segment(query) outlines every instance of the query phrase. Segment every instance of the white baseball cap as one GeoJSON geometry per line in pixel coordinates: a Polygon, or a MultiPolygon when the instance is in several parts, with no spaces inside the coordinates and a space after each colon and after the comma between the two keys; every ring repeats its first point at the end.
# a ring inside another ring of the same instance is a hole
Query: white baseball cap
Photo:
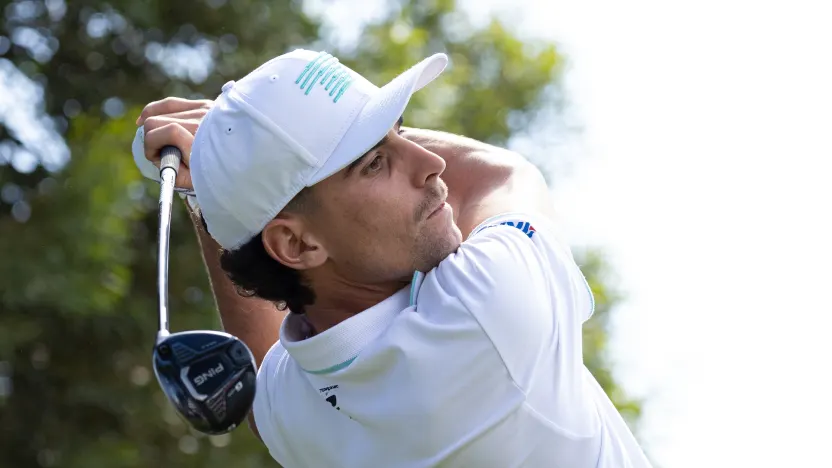
{"type": "Polygon", "coordinates": [[[380,88],[342,64],[331,54],[299,49],[272,59],[238,81],[228,82],[199,127],[192,148],[190,167],[195,195],[211,236],[225,249],[238,248],[258,234],[300,191],[334,174],[362,156],[381,140],[403,114],[412,94],[437,77],[446,67],[449,58],[444,54],[436,54],[422,61],[380,88]]]}

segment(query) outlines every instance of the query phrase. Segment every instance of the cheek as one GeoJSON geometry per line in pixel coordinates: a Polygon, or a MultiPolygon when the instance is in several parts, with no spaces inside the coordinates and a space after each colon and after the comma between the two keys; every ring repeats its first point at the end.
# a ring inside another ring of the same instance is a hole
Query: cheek
{"type": "Polygon", "coordinates": [[[369,239],[373,239],[379,243],[385,243],[389,238],[400,242],[402,238],[412,226],[412,217],[409,213],[407,205],[392,197],[386,197],[381,199],[377,199],[362,206],[354,211],[355,219],[357,227],[362,234],[369,239]]]}
{"type": "Polygon", "coordinates": [[[328,208],[327,215],[332,222],[321,227],[327,231],[327,237],[331,244],[343,254],[350,255],[347,251],[351,250],[357,254],[365,254],[371,252],[386,252],[393,256],[395,251],[407,251],[419,234],[419,224],[413,219],[420,201],[418,192],[410,192],[403,188],[402,181],[386,180],[342,191],[328,208]]]}
{"type": "Polygon", "coordinates": [[[367,254],[381,256],[392,262],[396,262],[398,258],[407,256],[418,236],[419,227],[413,220],[414,206],[401,198],[390,195],[375,199],[353,210],[354,218],[354,243],[353,248],[359,253],[363,255],[367,254]]]}
{"type": "MultiPolygon", "coordinates": [[[[364,198],[363,201],[346,201],[331,208],[320,227],[326,234],[327,246],[331,252],[341,258],[361,255],[378,247],[389,228],[387,224],[391,214],[387,212],[387,208],[364,198]]],[[[354,200],[362,200],[360,197],[354,200]]]]}

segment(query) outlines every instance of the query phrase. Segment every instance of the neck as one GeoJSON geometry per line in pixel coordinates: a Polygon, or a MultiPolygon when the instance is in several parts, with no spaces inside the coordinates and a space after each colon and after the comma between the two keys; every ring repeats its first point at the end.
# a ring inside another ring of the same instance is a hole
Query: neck
{"type": "Polygon", "coordinates": [[[409,284],[411,279],[390,281],[381,283],[367,284],[354,282],[341,278],[328,275],[311,275],[310,281],[312,288],[316,295],[314,304],[307,307],[305,315],[315,334],[319,334],[326,330],[359,313],[372,307],[388,298],[409,284]]]}

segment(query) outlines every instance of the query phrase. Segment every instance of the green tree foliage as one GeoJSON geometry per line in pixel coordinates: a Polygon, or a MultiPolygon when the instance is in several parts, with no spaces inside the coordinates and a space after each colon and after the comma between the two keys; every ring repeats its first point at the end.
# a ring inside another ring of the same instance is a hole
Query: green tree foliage
{"type": "Polygon", "coordinates": [[[633,431],[638,431],[638,422],[641,415],[641,402],[628,397],[624,391],[614,380],[607,356],[607,347],[609,320],[613,307],[621,298],[621,293],[613,286],[610,272],[598,250],[592,249],[575,253],[576,260],[584,274],[593,293],[595,301],[595,310],[592,318],[585,323],[583,331],[583,346],[585,363],[627,421],[633,431]]]}
{"type": "MultiPolygon", "coordinates": [[[[129,151],[140,106],[166,95],[215,97],[224,81],[240,77],[269,58],[295,47],[328,48],[379,85],[433,51],[447,51],[453,62],[444,78],[417,94],[405,118],[411,125],[443,129],[502,144],[546,102],[541,96],[559,78],[562,57],[552,45],[521,43],[497,21],[478,29],[466,24],[453,1],[392,2],[389,16],[367,27],[358,46],[341,50],[321,38],[320,20],[305,13],[300,1],[268,2],[249,0],[205,0],[181,2],[153,0],[21,0],[0,2],[3,14],[0,41],[0,263],[0,467],[148,467],[273,466],[267,451],[245,428],[222,437],[206,437],[190,431],[172,411],[151,373],[150,355],[156,324],[155,260],[158,186],[139,177],[129,151]]],[[[170,302],[173,330],[220,328],[191,227],[182,207],[177,205],[172,229],[170,302]]],[[[596,317],[585,327],[587,364],[634,424],[640,408],[617,388],[604,357],[607,316],[617,297],[604,283],[604,263],[597,254],[583,255],[583,266],[597,299],[596,317]]]]}

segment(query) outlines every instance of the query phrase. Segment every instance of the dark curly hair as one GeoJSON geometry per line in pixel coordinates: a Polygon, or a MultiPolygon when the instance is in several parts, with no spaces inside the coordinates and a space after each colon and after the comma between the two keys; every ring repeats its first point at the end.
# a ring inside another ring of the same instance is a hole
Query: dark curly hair
{"type": "MultiPolygon", "coordinates": [[[[313,304],[315,299],[314,293],[304,279],[301,272],[282,264],[271,257],[263,245],[262,232],[237,249],[233,250],[223,249],[220,255],[220,265],[237,288],[239,294],[249,297],[253,296],[274,302],[281,309],[286,307],[294,313],[301,314],[305,312],[306,306],[313,304]]],[[[314,205],[310,188],[305,188],[292,199],[283,210],[298,213],[308,213],[314,205]]],[[[201,215],[203,226],[208,231],[205,221],[201,215]]]]}

